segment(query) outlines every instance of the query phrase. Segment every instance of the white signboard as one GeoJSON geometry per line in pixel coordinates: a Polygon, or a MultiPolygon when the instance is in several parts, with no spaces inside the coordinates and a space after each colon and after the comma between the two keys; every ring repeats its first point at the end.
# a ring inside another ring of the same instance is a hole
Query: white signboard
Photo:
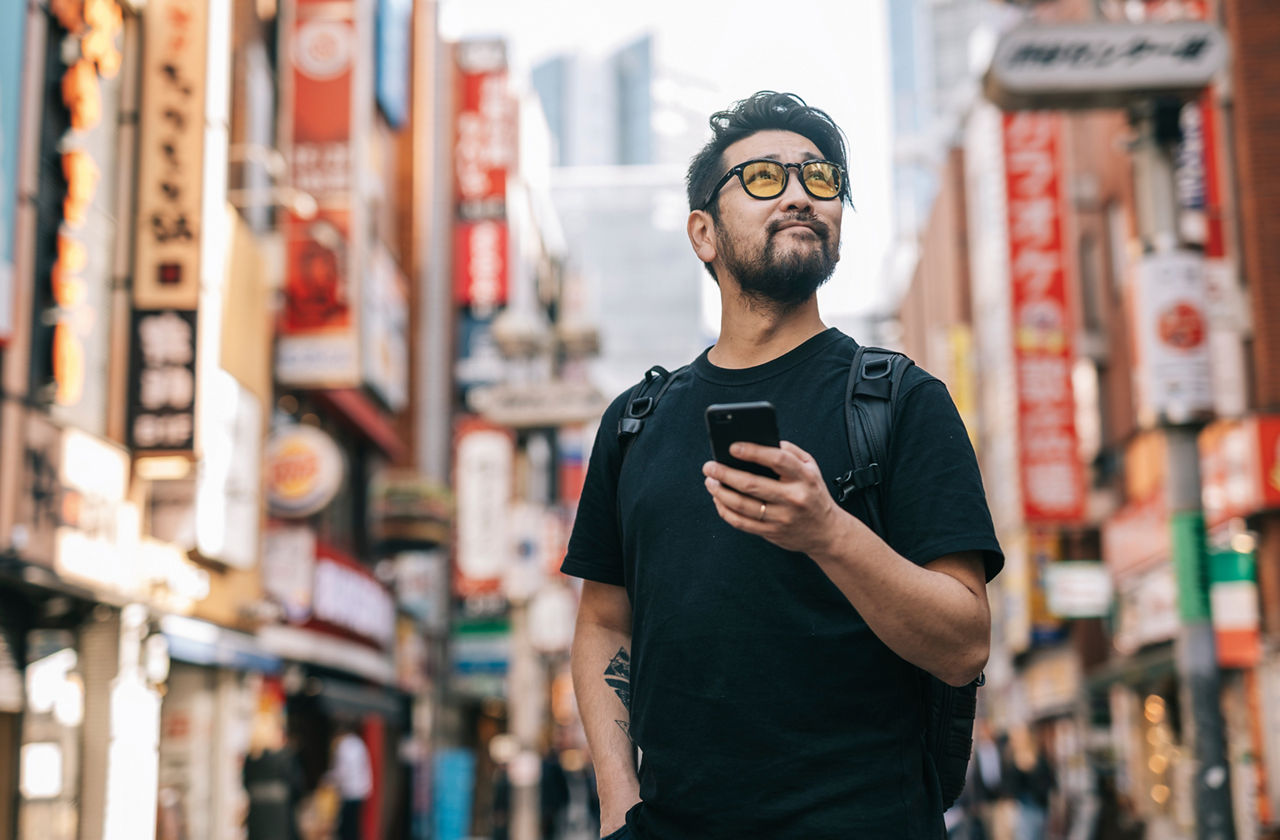
{"type": "Polygon", "coordinates": [[[1018,102],[1034,98],[1036,108],[1050,108],[1066,106],[1091,107],[1122,104],[1148,94],[1192,92],[1204,88],[1225,64],[1227,49],[1225,36],[1216,25],[1198,20],[1167,23],[1116,23],[1035,25],[1015,28],[1004,34],[998,44],[986,79],[987,95],[1003,106],[1026,107],[1033,103],[1018,102]]]}
{"type": "Polygon", "coordinates": [[[1049,611],[1056,616],[1067,618],[1101,617],[1109,614],[1112,601],[1113,589],[1110,575],[1104,563],[1084,561],[1063,561],[1050,564],[1047,568],[1046,587],[1049,611]]]}
{"type": "Polygon", "coordinates": [[[477,581],[500,579],[511,559],[507,527],[514,455],[512,439],[507,433],[493,429],[478,428],[464,434],[457,445],[456,481],[457,503],[457,562],[462,577],[477,581]]]}
{"type": "Polygon", "coordinates": [[[364,305],[359,309],[362,322],[360,333],[363,379],[392,411],[402,411],[408,403],[408,300],[402,276],[392,256],[384,246],[378,245],[374,250],[371,266],[363,283],[364,305]]]}
{"type": "Polygon", "coordinates": [[[1204,260],[1199,254],[1184,251],[1152,254],[1143,257],[1136,272],[1135,318],[1140,361],[1136,368],[1140,422],[1147,426],[1163,418],[1172,423],[1184,423],[1213,410],[1213,395],[1210,346],[1208,339],[1208,299],[1204,260]]]}
{"type": "Polygon", "coordinates": [[[502,384],[473,389],[467,396],[468,406],[489,421],[504,426],[519,428],[551,427],[588,422],[599,418],[608,406],[608,399],[597,389],[589,383],[558,380],[532,384],[502,384]]]}
{"type": "Polygon", "coordinates": [[[311,614],[313,577],[316,558],[316,534],[308,527],[271,528],[265,534],[262,570],[262,580],[265,591],[282,609],[287,620],[296,623],[304,622],[311,614]]]}

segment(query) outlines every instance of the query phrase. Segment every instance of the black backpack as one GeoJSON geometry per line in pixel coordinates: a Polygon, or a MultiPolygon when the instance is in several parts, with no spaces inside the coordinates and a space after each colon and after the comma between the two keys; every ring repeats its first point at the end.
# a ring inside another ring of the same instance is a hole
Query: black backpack
{"type": "MultiPolygon", "coordinates": [[[[904,354],[879,348],[858,346],[851,363],[844,405],[846,428],[854,468],[833,481],[834,496],[840,505],[851,512],[860,504],[864,522],[885,539],[882,517],[883,493],[881,464],[887,464],[894,409],[904,373],[915,363],[904,354]]],[[[921,669],[920,674],[925,700],[925,747],[939,779],[943,809],[950,808],[962,791],[971,754],[977,690],[985,681],[982,675],[964,687],[953,687],[921,669]]],[[[623,458],[670,385],[687,370],[687,365],[672,373],[655,365],[631,391],[617,433],[623,458]]]]}

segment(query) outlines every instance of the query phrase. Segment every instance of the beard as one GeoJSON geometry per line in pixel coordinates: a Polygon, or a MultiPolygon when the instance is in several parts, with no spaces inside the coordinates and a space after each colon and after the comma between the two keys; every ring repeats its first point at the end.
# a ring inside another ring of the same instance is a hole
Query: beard
{"type": "Polygon", "coordinates": [[[811,215],[794,215],[770,224],[767,229],[765,246],[756,254],[745,254],[740,242],[726,232],[717,235],[717,243],[726,269],[732,273],[744,295],[761,303],[784,311],[793,309],[811,298],[830,277],[839,258],[838,244],[832,244],[830,228],[823,220],[811,215]],[[779,241],[783,226],[794,222],[801,222],[809,226],[818,237],[817,248],[811,242],[797,242],[783,250],[779,241]]]}

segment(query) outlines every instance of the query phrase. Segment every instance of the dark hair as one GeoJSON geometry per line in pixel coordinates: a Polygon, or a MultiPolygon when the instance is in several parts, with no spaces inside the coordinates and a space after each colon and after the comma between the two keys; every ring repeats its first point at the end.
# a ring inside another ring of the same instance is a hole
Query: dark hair
{"type": "Polygon", "coordinates": [[[815,144],[825,158],[839,164],[846,172],[841,199],[850,202],[846,160],[846,144],[843,132],[826,112],[808,105],[797,94],[760,91],[745,99],[734,103],[731,108],[714,113],[709,120],[713,136],[692,159],[686,176],[687,194],[691,210],[707,209],[714,220],[719,221],[717,200],[706,204],[709,192],[724,174],[728,165],[723,159],[724,150],[734,143],[761,131],[774,130],[790,131],[805,137],[815,144]]]}

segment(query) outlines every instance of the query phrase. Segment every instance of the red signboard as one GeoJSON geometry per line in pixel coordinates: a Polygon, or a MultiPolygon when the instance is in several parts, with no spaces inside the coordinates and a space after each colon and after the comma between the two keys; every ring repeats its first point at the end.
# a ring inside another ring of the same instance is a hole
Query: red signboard
{"type": "Polygon", "coordinates": [[[1019,420],[1019,469],[1025,522],[1032,523],[1058,523],[1082,521],[1085,511],[1084,471],[1078,455],[1072,373],[1075,358],[1071,317],[1069,312],[1063,235],[1062,182],[1059,160],[1060,121],[1054,114],[1027,111],[1005,114],[1003,122],[1014,348],[1019,420]]]}
{"type": "Polygon", "coordinates": [[[358,309],[360,272],[356,271],[359,223],[358,208],[354,206],[356,134],[361,130],[357,89],[360,35],[356,18],[356,4],[347,0],[295,0],[291,15],[286,15],[288,72],[284,79],[285,115],[282,128],[290,161],[292,186],[317,200],[318,211],[305,217],[286,211],[283,226],[286,249],[283,286],[284,302],[279,320],[276,377],[287,384],[329,387],[351,387],[359,384],[358,309]]]}
{"type": "Polygon", "coordinates": [[[308,334],[332,330],[344,332],[352,328],[351,296],[348,279],[350,230],[350,213],[343,209],[322,209],[312,220],[303,220],[292,214],[288,215],[285,226],[286,244],[286,273],[284,285],[285,304],[281,315],[280,332],[286,335],[308,334]]]}
{"type": "Polygon", "coordinates": [[[454,277],[455,303],[472,307],[475,313],[482,316],[507,302],[509,282],[508,259],[508,228],[506,220],[489,219],[481,221],[457,222],[455,226],[454,277]]]}
{"type": "Polygon", "coordinates": [[[351,151],[353,83],[357,46],[353,3],[332,3],[327,0],[298,0],[290,45],[292,61],[291,158],[293,187],[319,198],[334,196],[344,200],[351,186],[352,155],[351,151]],[[344,14],[336,16],[326,13],[335,7],[344,14]]]}
{"type": "Polygon", "coordinates": [[[514,102],[509,92],[505,59],[495,54],[485,63],[474,63],[468,56],[488,55],[475,48],[459,54],[457,82],[457,108],[455,120],[454,178],[459,217],[471,219],[503,216],[505,211],[506,180],[514,159],[515,133],[514,102]]]}

